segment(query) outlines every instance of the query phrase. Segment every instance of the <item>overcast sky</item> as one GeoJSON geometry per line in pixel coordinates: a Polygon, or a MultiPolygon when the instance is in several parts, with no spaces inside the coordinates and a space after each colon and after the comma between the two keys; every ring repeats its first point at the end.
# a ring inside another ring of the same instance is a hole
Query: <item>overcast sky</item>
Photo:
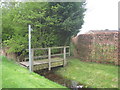
{"type": "Polygon", "coordinates": [[[118,3],[120,0],[86,0],[87,4],[86,5],[87,10],[85,14],[86,14],[84,18],[84,25],[83,25],[80,33],[82,34],[90,30],[102,30],[106,29],[113,30],[118,30],[118,3]]]}

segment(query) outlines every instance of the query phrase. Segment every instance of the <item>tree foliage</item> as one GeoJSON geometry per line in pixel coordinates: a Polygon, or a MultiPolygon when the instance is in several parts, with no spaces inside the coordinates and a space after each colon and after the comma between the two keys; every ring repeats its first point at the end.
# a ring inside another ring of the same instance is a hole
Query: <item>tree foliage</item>
{"type": "Polygon", "coordinates": [[[32,46],[33,48],[40,47],[61,46],[59,45],[68,45],[70,40],[70,37],[77,34],[79,31],[79,30],[84,22],[83,19],[85,10],[84,5],[85,7],[85,3],[83,2],[35,2],[17,3],[11,3],[3,5],[5,6],[2,9],[2,15],[3,29],[3,33],[2,37],[4,45],[6,45],[11,48],[10,49],[9,51],[12,52],[19,52],[28,47],[28,26],[29,24],[32,25],[32,30],[33,28],[32,35],[32,46]]]}

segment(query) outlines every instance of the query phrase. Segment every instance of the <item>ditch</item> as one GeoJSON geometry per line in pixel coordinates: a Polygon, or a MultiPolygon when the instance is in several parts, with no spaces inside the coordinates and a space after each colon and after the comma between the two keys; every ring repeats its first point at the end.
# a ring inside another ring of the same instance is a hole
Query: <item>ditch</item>
{"type": "MultiPolygon", "coordinates": [[[[49,72],[48,69],[47,69],[36,71],[34,72],[36,73],[42,76],[43,76],[48,79],[59,84],[69,88],[69,89],[73,90],[77,90],[82,89],[83,90],[85,87],[85,90],[89,87],[86,88],[86,86],[76,81],[67,79],[55,73],[55,71],[59,69],[61,67],[56,67],[58,68],[52,68],[51,72],[50,70],[49,72]]],[[[89,88],[89,90],[90,90],[90,89],[89,88]]]]}

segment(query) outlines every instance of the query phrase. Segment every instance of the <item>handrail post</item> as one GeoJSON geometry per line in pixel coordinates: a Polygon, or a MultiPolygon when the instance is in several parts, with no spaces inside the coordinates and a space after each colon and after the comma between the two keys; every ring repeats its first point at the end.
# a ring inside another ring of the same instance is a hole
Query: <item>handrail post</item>
{"type": "Polygon", "coordinates": [[[70,47],[68,47],[69,51],[69,57],[70,55],[70,47]]]}
{"type": "Polygon", "coordinates": [[[34,51],[35,50],[31,49],[31,60],[29,62],[29,68],[30,72],[33,72],[33,65],[34,55],[34,51]]]}
{"type": "Polygon", "coordinates": [[[66,47],[64,45],[64,67],[66,64],[66,47]]]}
{"type": "Polygon", "coordinates": [[[32,49],[32,59],[31,64],[32,70],[33,72],[33,70],[34,66],[33,68],[34,58],[34,49],[32,49]]]}
{"type": "Polygon", "coordinates": [[[51,48],[49,46],[48,51],[48,56],[49,66],[49,70],[51,70],[51,48]]]}

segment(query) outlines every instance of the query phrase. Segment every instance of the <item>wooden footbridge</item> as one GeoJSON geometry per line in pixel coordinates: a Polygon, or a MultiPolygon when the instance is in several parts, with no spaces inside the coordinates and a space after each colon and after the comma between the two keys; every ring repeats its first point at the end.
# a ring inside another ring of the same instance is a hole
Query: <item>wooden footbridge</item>
{"type": "Polygon", "coordinates": [[[21,62],[19,63],[22,65],[28,68],[29,68],[31,64],[32,70],[33,71],[49,68],[47,69],[50,70],[51,70],[52,67],[65,66],[67,64],[66,57],[69,56],[70,56],[70,51],[69,46],[64,46],[60,47],[56,47],[42,48],[35,48],[31,49],[32,59],[31,61],[33,62],[29,62],[29,58],[28,57],[26,58],[21,62]],[[37,53],[35,52],[40,53],[40,51],[44,51],[48,54],[44,54],[44,56],[42,52],[42,55],[35,54],[37,53]],[[54,50],[58,50],[58,48],[60,52],[54,53],[52,53],[56,51],[54,50]]]}

